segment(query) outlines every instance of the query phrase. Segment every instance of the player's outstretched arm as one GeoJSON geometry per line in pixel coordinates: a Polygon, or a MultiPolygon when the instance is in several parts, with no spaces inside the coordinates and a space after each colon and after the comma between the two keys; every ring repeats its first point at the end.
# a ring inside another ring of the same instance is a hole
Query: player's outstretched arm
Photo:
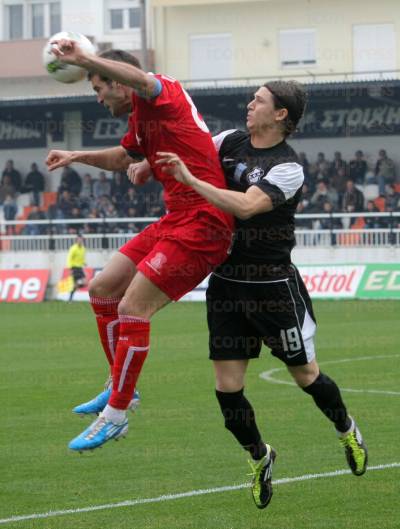
{"type": "Polygon", "coordinates": [[[269,211],[273,209],[272,201],[269,196],[257,187],[253,186],[249,187],[245,193],[218,188],[209,183],[195,177],[189,170],[183,161],[175,153],[158,152],[158,159],[155,163],[161,165],[163,171],[171,175],[178,181],[191,187],[209,202],[224,211],[232,214],[241,219],[247,219],[257,214],[269,211]]]}
{"type": "Polygon", "coordinates": [[[130,64],[103,58],[93,54],[83,51],[77,42],[67,39],[61,39],[52,41],[54,55],[56,55],[59,61],[79,66],[84,68],[90,72],[106,77],[140,91],[143,96],[152,97],[157,91],[159,82],[152,76],[130,64]]]}
{"type": "Polygon", "coordinates": [[[95,151],[72,151],[54,150],[50,151],[46,160],[46,164],[50,172],[58,168],[66,166],[72,163],[76,162],[96,167],[104,170],[115,171],[123,171],[127,170],[130,164],[136,161],[128,155],[126,150],[121,146],[95,151]]]}

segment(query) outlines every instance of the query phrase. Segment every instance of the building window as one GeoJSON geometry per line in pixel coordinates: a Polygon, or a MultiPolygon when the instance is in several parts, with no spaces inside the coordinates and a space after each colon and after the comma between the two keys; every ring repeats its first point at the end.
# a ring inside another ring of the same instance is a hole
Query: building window
{"type": "Polygon", "coordinates": [[[232,77],[233,54],[231,34],[208,34],[206,35],[194,35],[190,36],[190,70],[191,80],[228,79],[232,77]]]}
{"type": "Polygon", "coordinates": [[[119,1],[109,2],[109,8],[107,13],[108,19],[108,26],[110,31],[127,31],[133,28],[140,28],[141,24],[141,9],[137,1],[131,0],[121,0],[119,1]]]}
{"type": "Polygon", "coordinates": [[[5,38],[11,40],[20,39],[45,38],[61,30],[61,2],[40,2],[29,0],[19,4],[10,3],[5,6],[5,23],[6,33],[5,38]]]}
{"type": "Polygon", "coordinates": [[[45,31],[44,8],[44,4],[37,3],[39,4],[32,4],[31,8],[32,12],[31,23],[32,21],[32,38],[40,38],[45,36],[45,31]]]}
{"type": "Polygon", "coordinates": [[[10,40],[19,39],[23,39],[23,7],[22,3],[17,5],[12,5],[6,6],[6,11],[8,24],[8,36],[10,40]]]}
{"type": "Polygon", "coordinates": [[[129,8],[129,27],[132,28],[137,28],[141,26],[141,9],[139,8],[129,8]]]}
{"type": "Polygon", "coordinates": [[[316,31],[313,29],[295,29],[291,30],[281,30],[279,33],[279,39],[280,61],[281,68],[299,68],[316,66],[316,31]]]}
{"type": "Polygon", "coordinates": [[[353,72],[369,72],[355,76],[355,79],[363,79],[370,80],[380,78],[392,78],[396,69],[396,34],[394,24],[389,23],[387,24],[377,24],[357,25],[353,26],[353,72]],[[383,72],[382,74],[377,72],[383,72]]]}
{"type": "Polygon", "coordinates": [[[50,3],[50,36],[61,31],[61,3],[59,2],[54,2],[50,3]]]}
{"type": "Polygon", "coordinates": [[[123,9],[111,9],[110,12],[110,29],[123,29],[124,27],[123,19],[124,11],[123,9]]]}

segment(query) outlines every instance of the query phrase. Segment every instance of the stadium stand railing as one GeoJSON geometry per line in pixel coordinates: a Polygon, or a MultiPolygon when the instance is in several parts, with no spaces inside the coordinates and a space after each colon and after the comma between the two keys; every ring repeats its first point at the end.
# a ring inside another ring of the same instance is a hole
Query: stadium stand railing
{"type": "MultiPolygon", "coordinates": [[[[159,219],[155,217],[121,218],[104,218],[97,219],[92,218],[22,221],[0,221],[0,250],[16,252],[59,251],[67,251],[77,234],[71,231],[74,225],[85,225],[98,224],[97,233],[89,233],[81,232],[85,239],[86,248],[94,250],[115,250],[137,234],[123,229],[124,224],[146,225],[159,219]],[[25,234],[23,229],[18,230],[17,227],[24,227],[29,225],[42,226],[47,233],[38,235],[31,235],[25,234]],[[108,228],[110,224],[119,226],[118,231],[110,232],[108,228]],[[57,229],[64,229],[67,224],[70,231],[66,233],[57,233],[57,229]]],[[[400,212],[364,213],[298,214],[295,219],[299,222],[308,221],[313,226],[318,226],[318,222],[322,220],[328,220],[331,227],[322,229],[317,227],[305,228],[299,227],[296,230],[297,247],[303,248],[316,247],[387,247],[400,245],[400,212]],[[367,219],[368,217],[379,218],[385,226],[380,228],[361,228],[358,219],[367,219]],[[345,228],[335,228],[335,219],[343,220],[348,219],[353,219],[353,227],[345,228]]]]}

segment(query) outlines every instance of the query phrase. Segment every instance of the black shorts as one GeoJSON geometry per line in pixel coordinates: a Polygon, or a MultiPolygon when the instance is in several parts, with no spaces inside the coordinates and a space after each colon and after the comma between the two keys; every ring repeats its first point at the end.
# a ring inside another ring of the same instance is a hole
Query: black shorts
{"type": "Polygon", "coordinates": [[[72,267],[71,269],[71,273],[75,284],[76,283],[81,282],[82,279],[85,279],[85,274],[82,267],[72,267]]]}
{"type": "Polygon", "coordinates": [[[313,337],[315,333],[316,323],[309,295],[297,269],[293,266],[293,273],[288,277],[274,281],[262,282],[241,282],[222,278],[212,274],[206,296],[209,337],[210,360],[227,360],[258,358],[263,343],[270,348],[273,355],[279,358],[288,365],[304,365],[313,360],[315,356],[313,337]]]}

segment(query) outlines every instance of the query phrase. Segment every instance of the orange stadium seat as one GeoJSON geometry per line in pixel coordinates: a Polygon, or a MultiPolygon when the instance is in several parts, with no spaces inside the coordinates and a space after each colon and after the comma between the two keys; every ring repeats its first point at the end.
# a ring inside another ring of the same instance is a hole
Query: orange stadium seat
{"type": "Polygon", "coordinates": [[[44,211],[47,211],[48,207],[57,203],[57,192],[45,192],[43,193],[42,202],[42,206],[44,211]]]}
{"type": "MultiPolygon", "coordinates": [[[[361,239],[359,233],[349,233],[345,234],[339,234],[337,238],[337,244],[345,246],[358,245],[361,239]]],[[[358,217],[355,222],[350,229],[355,230],[363,229],[365,226],[365,221],[363,217],[358,217]]]]}

